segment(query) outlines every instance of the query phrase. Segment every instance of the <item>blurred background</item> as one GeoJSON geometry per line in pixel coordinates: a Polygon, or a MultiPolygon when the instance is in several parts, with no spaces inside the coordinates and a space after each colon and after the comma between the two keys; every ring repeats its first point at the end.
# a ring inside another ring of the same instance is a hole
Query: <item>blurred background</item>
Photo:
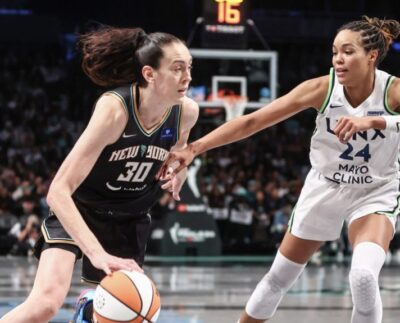
{"type": "MultiPolygon", "coordinates": [[[[93,85],[80,69],[80,56],[76,49],[77,36],[102,24],[125,27],[142,27],[147,32],[162,31],[174,34],[186,41],[194,56],[193,82],[189,94],[201,103],[200,120],[192,132],[192,141],[226,121],[226,109],[240,108],[236,101],[246,94],[247,100],[243,113],[249,113],[288,91],[303,80],[327,74],[331,65],[331,44],[337,29],[344,23],[365,15],[399,19],[400,2],[387,0],[375,1],[282,0],[278,1],[252,0],[215,1],[211,0],[139,1],[125,0],[101,1],[0,0],[0,254],[28,255],[39,231],[39,224],[48,211],[45,196],[55,172],[87,123],[95,100],[104,90],[93,85]],[[212,97],[214,80],[219,100],[212,97]],[[226,102],[225,96],[233,97],[233,102],[226,102]],[[243,81],[245,85],[245,94],[240,87],[243,81]],[[231,75],[239,79],[230,81],[231,75]],[[212,79],[222,75],[222,80],[212,79]]],[[[310,167],[308,155],[310,138],[314,128],[315,112],[310,109],[272,128],[261,132],[250,139],[208,152],[200,157],[191,169],[191,181],[185,186],[183,203],[175,203],[167,192],[153,210],[154,227],[148,249],[150,256],[180,256],[273,255],[286,229],[289,218],[302,186],[305,175],[310,167]]],[[[344,228],[341,240],[324,245],[321,255],[340,262],[345,260],[350,251],[344,228]]],[[[400,75],[400,41],[393,44],[381,68],[395,75],[400,75]]],[[[397,234],[387,263],[400,262],[397,234]]]]}
{"type": "MultiPolygon", "coordinates": [[[[103,24],[124,27],[141,27],[148,33],[158,31],[169,32],[186,41],[193,55],[193,82],[188,94],[199,102],[201,108],[199,120],[191,134],[191,141],[212,130],[233,116],[251,112],[290,90],[303,80],[328,74],[331,63],[331,45],[337,29],[346,22],[358,19],[363,15],[400,19],[400,2],[396,0],[367,1],[291,0],[118,0],[108,1],[0,0],[0,316],[24,300],[32,286],[37,264],[32,255],[32,248],[39,234],[41,221],[48,213],[46,194],[56,171],[88,122],[94,104],[99,95],[106,90],[93,85],[80,69],[80,54],[76,48],[78,36],[103,24]]],[[[160,290],[163,307],[159,321],[176,323],[235,322],[255,285],[264,274],[278,247],[310,166],[308,157],[310,138],[314,129],[315,110],[310,109],[246,140],[207,152],[194,161],[182,193],[182,201],[176,203],[167,192],[152,210],[153,228],[148,245],[145,269],[160,290]]],[[[274,322],[342,322],[351,320],[351,305],[347,277],[351,252],[345,227],[339,240],[325,244],[313,258],[307,269],[282,303],[274,322]]],[[[400,261],[400,228],[398,228],[391,245],[381,277],[381,285],[386,323],[397,322],[400,314],[400,279],[398,272],[400,261]]],[[[70,291],[63,307],[53,322],[65,322],[71,318],[75,300],[82,288],[78,263],[70,291]]],[[[400,75],[400,40],[393,44],[381,68],[394,75],[400,75]]]]}

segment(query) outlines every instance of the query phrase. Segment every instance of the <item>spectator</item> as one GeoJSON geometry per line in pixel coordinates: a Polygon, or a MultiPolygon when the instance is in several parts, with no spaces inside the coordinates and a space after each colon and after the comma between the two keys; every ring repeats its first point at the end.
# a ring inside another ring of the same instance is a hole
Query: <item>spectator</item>
{"type": "Polygon", "coordinates": [[[11,229],[9,233],[9,238],[13,243],[12,248],[11,246],[10,254],[15,255],[23,255],[27,256],[32,254],[32,250],[39,236],[40,228],[40,221],[38,216],[34,214],[30,214],[32,215],[22,217],[20,221],[15,224],[11,229]]]}

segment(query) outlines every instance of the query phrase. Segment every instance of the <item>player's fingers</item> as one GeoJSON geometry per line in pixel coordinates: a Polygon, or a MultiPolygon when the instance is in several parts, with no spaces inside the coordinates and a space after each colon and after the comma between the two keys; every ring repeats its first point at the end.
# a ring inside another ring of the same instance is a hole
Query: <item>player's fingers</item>
{"type": "Polygon", "coordinates": [[[180,196],[179,194],[183,185],[183,182],[176,177],[172,182],[173,194],[172,193],[173,198],[177,201],[180,201],[180,196]]]}
{"type": "Polygon", "coordinates": [[[159,180],[162,181],[167,181],[172,179],[172,175],[173,169],[170,174],[169,172],[167,175],[163,176],[161,176],[159,180]]]}
{"type": "Polygon", "coordinates": [[[165,162],[164,162],[157,173],[155,177],[156,180],[160,180],[162,178],[164,173],[165,173],[165,169],[166,165],[165,162]]]}
{"type": "Polygon", "coordinates": [[[134,271],[139,271],[137,272],[143,273],[144,271],[135,261],[132,267],[133,272],[134,271]]]}
{"type": "Polygon", "coordinates": [[[172,188],[172,182],[170,179],[169,181],[162,185],[161,186],[162,189],[166,190],[172,188]]]}
{"type": "Polygon", "coordinates": [[[112,270],[110,268],[107,263],[105,263],[102,268],[102,269],[106,274],[108,276],[112,274],[112,270]]]}
{"type": "Polygon", "coordinates": [[[179,172],[183,170],[186,166],[184,163],[180,162],[179,166],[178,167],[174,169],[173,174],[174,175],[178,174],[179,172]]]}
{"type": "Polygon", "coordinates": [[[343,141],[346,143],[350,140],[353,135],[357,130],[356,126],[354,125],[353,124],[345,134],[343,138],[343,141]]]}
{"type": "Polygon", "coordinates": [[[333,133],[334,131],[335,135],[337,135],[342,131],[343,127],[345,127],[347,122],[345,118],[344,120],[343,116],[342,119],[341,117],[334,128],[333,133]]]}
{"type": "Polygon", "coordinates": [[[124,259],[125,264],[127,267],[126,269],[130,271],[137,271],[142,273],[143,271],[143,269],[137,264],[135,260],[131,259],[124,259]]]}
{"type": "Polygon", "coordinates": [[[349,123],[350,124],[346,124],[341,130],[338,135],[339,139],[343,142],[347,141],[346,140],[345,138],[351,138],[349,137],[353,134],[351,132],[353,125],[349,123]]]}
{"type": "Polygon", "coordinates": [[[173,161],[173,153],[170,153],[167,158],[163,163],[160,169],[157,173],[155,178],[158,180],[161,178],[165,177],[170,166],[169,166],[173,161]]]}
{"type": "Polygon", "coordinates": [[[173,192],[173,194],[172,194],[174,199],[177,201],[180,201],[181,199],[179,193],[180,192],[173,192]]]}
{"type": "Polygon", "coordinates": [[[115,257],[114,262],[113,260],[110,264],[111,269],[113,269],[113,271],[120,270],[126,270],[130,271],[135,270],[135,265],[134,261],[130,259],[126,259],[120,258],[115,257]]]}
{"type": "Polygon", "coordinates": [[[334,133],[339,139],[342,142],[344,136],[349,129],[349,124],[345,121],[341,121],[345,119],[341,119],[338,123],[336,127],[335,127],[333,131],[334,133]]]}

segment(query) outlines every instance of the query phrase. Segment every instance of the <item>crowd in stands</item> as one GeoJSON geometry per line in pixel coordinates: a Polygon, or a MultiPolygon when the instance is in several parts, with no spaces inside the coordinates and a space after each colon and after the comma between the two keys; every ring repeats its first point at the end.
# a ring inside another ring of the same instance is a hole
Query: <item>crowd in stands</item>
{"type": "Polygon", "coordinates": [[[0,157],[0,253],[27,254],[34,242],[39,232],[39,223],[48,212],[45,198],[52,177],[81,131],[83,123],[78,111],[83,111],[82,106],[85,102],[85,97],[77,85],[70,80],[75,76],[67,73],[68,65],[57,50],[39,50],[35,51],[9,50],[1,49],[0,54],[0,89],[0,157]]]}
{"type": "MultiPolygon", "coordinates": [[[[39,50],[32,52],[0,49],[0,114],[0,254],[29,255],[40,230],[40,222],[47,214],[46,193],[55,172],[81,132],[90,115],[92,106],[101,89],[97,89],[85,78],[76,61],[67,61],[59,50],[39,50]]],[[[275,252],[283,236],[309,167],[309,145],[314,125],[315,112],[310,110],[272,128],[265,130],[249,139],[208,152],[202,156],[202,166],[198,175],[198,182],[203,199],[216,221],[223,244],[223,254],[271,254],[275,252]]],[[[327,245],[325,252],[342,255],[350,252],[344,230],[341,240],[327,245]]],[[[173,202],[167,194],[154,209],[161,216],[173,207],[173,202]]],[[[199,123],[199,134],[211,131],[216,124],[199,123]]]]}

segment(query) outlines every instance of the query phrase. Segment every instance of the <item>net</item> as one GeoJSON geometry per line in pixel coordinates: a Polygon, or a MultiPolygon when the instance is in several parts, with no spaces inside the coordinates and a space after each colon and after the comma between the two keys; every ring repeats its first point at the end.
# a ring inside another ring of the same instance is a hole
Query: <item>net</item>
{"type": "Polygon", "coordinates": [[[229,121],[243,115],[245,109],[248,101],[246,97],[244,97],[237,95],[230,95],[222,97],[220,99],[223,103],[226,115],[225,117],[226,121],[229,121]]]}

